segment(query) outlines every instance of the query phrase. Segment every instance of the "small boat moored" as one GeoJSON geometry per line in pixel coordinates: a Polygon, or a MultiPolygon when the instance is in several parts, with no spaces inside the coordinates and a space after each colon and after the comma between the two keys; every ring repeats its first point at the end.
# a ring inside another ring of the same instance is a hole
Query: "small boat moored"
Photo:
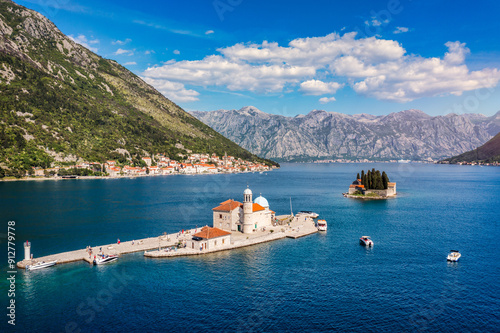
{"type": "Polygon", "coordinates": [[[102,254],[104,255],[99,255],[94,259],[93,264],[95,265],[99,265],[109,263],[114,261],[118,259],[119,258],[118,255],[106,255],[102,254]]]}
{"type": "Polygon", "coordinates": [[[457,262],[461,256],[460,252],[457,250],[450,250],[450,252],[447,257],[447,261],[457,262]]]}
{"type": "Polygon", "coordinates": [[[360,238],[360,244],[366,246],[371,247],[375,244],[374,243],[370,238],[370,236],[363,236],[361,237],[360,238]]]}
{"type": "Polygon", "coordinates": [[[310,211],[301,211],[297,213],[296,216],[307,217],[309,217],[313,219],[317,218],[319,215],[317,213],[310,211]]]}
{"type": "Polygon", "coordinates": [[[26,270],[30,271],[34,270],[41,269],[53,266],[57,264],[57,260],[52,260],[54,261],[44,262],[46,261],[39,262],[35,264],[31,265],[26,265],[26,270]]]}
{"type": "Polygon", "coordinates": [[[327,224],[326,220],[318,220],[317,223],[317,229],[320,231],[327,231],[327,224]]]}

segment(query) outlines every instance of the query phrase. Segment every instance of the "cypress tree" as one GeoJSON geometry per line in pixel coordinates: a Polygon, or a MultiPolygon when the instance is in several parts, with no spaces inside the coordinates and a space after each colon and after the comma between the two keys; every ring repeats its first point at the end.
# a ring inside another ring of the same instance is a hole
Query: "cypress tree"
{"type": "Polygon", "coordinates": [[[372,175],[370,170],[368,170],[367,175],[367,180],[366,189],[371,189],[372,179],[372,175]]]}
{"type": "Polygon", "coordinates": [[[383,188],[383,184],[381,175],[379,170],[376,170],[375,175],[375,189],[382,190],[383,188]]]}
{"type": "Polygon", "coordinates": [[[388,185],[389,179],[387,175],[384,170],[383,174],[382,172],[382,177],[383,189],[388,189],[388,185]]]}
{"type": "Polygon", "coordinates": [[[358,179],[356,180],[361,179],[360,175],[361,174],[357,173],[357,178],[355,179],[358,179]]]}

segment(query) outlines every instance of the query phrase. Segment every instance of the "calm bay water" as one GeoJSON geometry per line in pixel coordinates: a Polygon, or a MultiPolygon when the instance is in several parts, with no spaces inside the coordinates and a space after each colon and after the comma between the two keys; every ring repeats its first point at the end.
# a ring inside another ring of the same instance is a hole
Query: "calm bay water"
{"type": "MultiPolygon", "coordinates": [[[[39,256],[104,244],[153,236],[212,223],[212,207],[229,198],[240,201],[248,183],[256,198],[261,192],[278,214],[289,213],[291,197],[294,211],[312,210],[328,221],[328,231],[296,240],[286,239],[237,250],[200,256],[169,259],[145,259],[141,253],[122,256],[118,262],[102,267],[93,267],[83,262],[61,265],[45,270],[30,272],[18,271],[16,287],[16,331],[51,332],[73,331],[92,332],[105,331],[284,332],[361,331],[376,332],[433,331],[454,332],[498,332],[500,325],[500,262],[495,259],[500,237],[500,168],[490,167],[402,164],[285,164],[280,170],[262,174],[151,177],[135,179],[81,180],[0,183],[0,208],[5,234],[8,220],[16,221],[17,260],[23,259],[22,241],[32,241],[32,253],[39,256]],[[360,201],[342,197],[356,173],[373,167],[386,171],[391,179],[397,182],[398,198],[384,201],[360,201]],[[366,249],[357,244],[360,235],[370,235],[375,243],[374,249],[366,249]],[[459,263],[446,263],[446,255],[450,249],[461,250],[462,257],[459,263]]],[[[3,278],[0,289],[3,310],[7,305],[7,284],[3,278]]],[[[11,330],[4,313],[0,329],[11,330]]],[[[2,247],[6,254],[6,241],[2,239],[2,247]]]]}

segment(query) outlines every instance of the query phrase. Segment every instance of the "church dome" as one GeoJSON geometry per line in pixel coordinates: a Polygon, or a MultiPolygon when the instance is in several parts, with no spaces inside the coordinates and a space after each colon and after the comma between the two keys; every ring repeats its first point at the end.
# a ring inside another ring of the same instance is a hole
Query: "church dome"
{"type": "Polygon", "coordinates": [[[261,196],[257,197],[254,201],[254,203],[258,204],[263,207],[265,208],[269,208],[269,205],[267,199],[261,196]]]}
{"type": "Polygon", "coordinates": [[[247,187],[244,191],[244,194],[247,195],[251,195],[252,193],[252,191],[248,188],[247,187]]]}

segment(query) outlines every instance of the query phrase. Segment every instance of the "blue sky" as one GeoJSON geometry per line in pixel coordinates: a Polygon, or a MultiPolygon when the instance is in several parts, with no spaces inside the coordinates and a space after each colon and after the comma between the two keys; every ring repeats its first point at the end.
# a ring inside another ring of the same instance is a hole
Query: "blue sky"
{"type": "Polygon", "coordinates": [[[265,112],[290,116],[320,109],[348,114],[367,113],[379,115],[409,109],[420,109],[433,116],[451,113],[482,113],[489,116],[500,110],[500,19],[500,5],[498,1],[399,0],[377,1],[268,1],[252,0],[166,1],[116,1],[26,0],[17,3],[40,12],[54,22],[62,32],[104,57],[115,60],[140,76],[186,110],[238,109],[251,104],[265,112]]]}

